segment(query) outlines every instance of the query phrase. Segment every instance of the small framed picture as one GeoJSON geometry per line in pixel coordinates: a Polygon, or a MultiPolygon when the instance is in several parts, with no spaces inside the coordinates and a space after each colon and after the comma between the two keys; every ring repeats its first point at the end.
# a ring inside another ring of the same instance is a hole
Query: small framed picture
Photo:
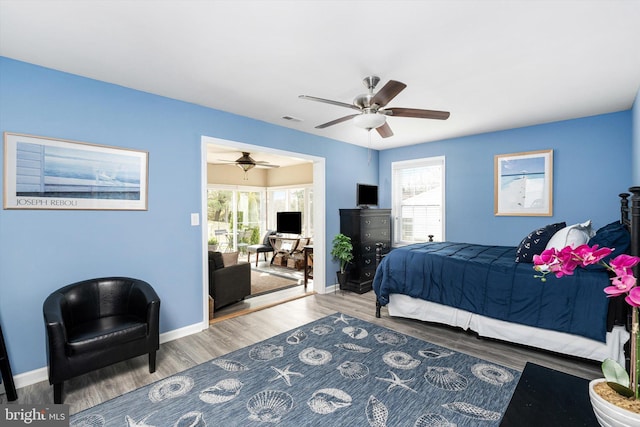
{"type": "Polygon", "coordinates": [[[553,150],[543,150],[519,153],[496,155],[494,159],[494,212],[496,216],[552,216],[553,150]]]}

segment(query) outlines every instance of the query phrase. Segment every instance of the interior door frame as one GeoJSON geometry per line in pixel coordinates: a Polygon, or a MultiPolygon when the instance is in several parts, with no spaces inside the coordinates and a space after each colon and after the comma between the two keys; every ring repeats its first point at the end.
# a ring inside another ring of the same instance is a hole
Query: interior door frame
{"type": "Polygon", "coordinates": [[[207,191],[208,187],[207,176],[207,148],[208,144],[223,145],[234,148],[240,151],[272,153],[277,155],[297,157],[311,161],[313,165],[313,215],[314,273],[313,284],[311,290],[321,294],[326,292],[326,235],[325,204],[326,189],[325,168],[325,158],[292,151],[282,150],[273,148],[206,136],[201,136],[201,206],[200,219],[201,235],[203,292],[202,296],[203,330],[209,327],[208,287],[208,257],[206,220],[207,216],[207,191]]]}

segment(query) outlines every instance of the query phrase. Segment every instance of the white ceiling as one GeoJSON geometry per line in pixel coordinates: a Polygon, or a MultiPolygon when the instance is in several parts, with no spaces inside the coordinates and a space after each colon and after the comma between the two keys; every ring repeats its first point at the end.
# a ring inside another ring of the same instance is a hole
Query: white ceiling
{"type": "Polygon", "coordinates": [[[629,109],[640,86],[640,0],[469,0],[424,1],[198,0],[0,0],[0,55],[136,89],[229,112],[358,145],[368,146],[367,132],[347,122],[319,131],[314,126],[354,112],[346,108],[298,99],[301,93],[348,103],[366,90],[360,80],[371,73],[381,77],[378,89],[391,78],[408,86],[388,106],[451,111],[447,121],[393,117],[387,119],[396,135],[385,139],[371,131],[371,147],[381,149],[629,109]],[[284,121],[283,116],[300,118],[301,122],[284,121]]]}

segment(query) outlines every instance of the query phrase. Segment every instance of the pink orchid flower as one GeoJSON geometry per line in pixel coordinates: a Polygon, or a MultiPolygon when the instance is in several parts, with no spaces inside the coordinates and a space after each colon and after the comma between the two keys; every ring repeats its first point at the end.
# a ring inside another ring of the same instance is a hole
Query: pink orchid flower
{"type": "Polygon", "coordinates": [[[632,289],[631,290],[625,300],[630,306],[639,307],[640,307],[640,288],[636,287],[632,289]]]}
{"type": "Polygon", "coordinates": [[[621,276],[633,274],[631,270],[634,266],[640,262],[640,258],[624,254],[623,254],[610,261],[610,266],[614,271],[616,275],[621,276]]]}
{"type": "Polygon", "coordinates": [[[626,275],[622,276],[618,276],[611,278],[612,286],[606,287],[604,290],[604,292],[611,296],[617,296],[631,291],[634,287],[636,283],[635,277],[631,275],[626,275]]]}
{"type": "Polygon", "coordinates": [[[581,259],[580,263],[582,267],[599,263],[602,259],[611,254],[614,251],[611,249],[606,247],[598,249],[598,244],[591,247],[585,244],[577,247],[574,251],[577,257],[581,259]]]}
{"type": "Polygon", "coordinates": [[[611,254],[613,249],[603,247],[583,245],[574,248],[567,246],[559,251],[553,248],[547,249],[540,254],[533,257],[534,269],[542,273],[540,277],[544,282],[547,274],[552,273],[558,278],[568,275],[572,275],[576,268],[599,263],[616,275],[611,280],[611,286],[604,287],[604,292],[609,296],[617,296],[627,294],[625,300],[629,305],[640,307],[640,287],[636,286],[637,280],[634,276],[632,268],[640,262],[640,258],[624,254],[618,256],[607,264],[601,260],[611,254]]]}
{"type": "Polygon", "coordinates": [[[536,265],[549,265],[553,263],[555,261],[556,257],[556,253],[555,249],[551,248],[552,249],[547,249],[543,251],[540,255],[534,255],[533,258],[533,263],[536,265]]]}

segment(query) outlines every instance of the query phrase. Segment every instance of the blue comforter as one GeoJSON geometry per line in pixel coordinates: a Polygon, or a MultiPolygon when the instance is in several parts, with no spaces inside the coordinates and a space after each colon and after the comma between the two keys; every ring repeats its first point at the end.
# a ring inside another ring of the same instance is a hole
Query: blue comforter
{"type": "Polygon", "coordinates": [[[605,342],[608,300],[603,290],[609,283],[608,274],[603,271],[577,269],[573,275],[558,279],[549,275],[545,283],[535,277],[532,263],[515,263],[516,247],[488,246],[448,242],[419,243],[395,249],[385,256],[378,268],[372,285],[381,305],[386,305],[390,294],[398,293],[457,308],[496,319],[578,335],[605,342]]]}

